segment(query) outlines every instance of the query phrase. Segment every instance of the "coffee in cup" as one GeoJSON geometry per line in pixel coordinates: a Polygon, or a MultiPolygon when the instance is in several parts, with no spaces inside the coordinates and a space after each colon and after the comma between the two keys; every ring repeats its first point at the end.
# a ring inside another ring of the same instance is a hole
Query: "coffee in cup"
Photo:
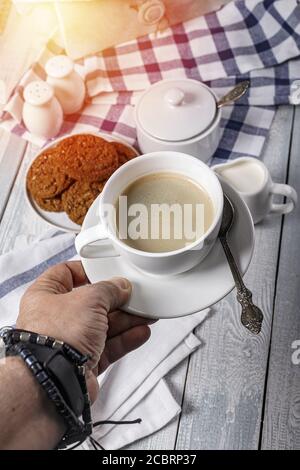
{"type": "Polygon", "coordinates": [[[146,252],[158,253],[176,251],[193,243],[207,232],[214,218],[214,208],[213,203],[207,191],[190,178],[180,174],[169,172],[160,172],[143,176],[130,183],[120,195],[116,203],[116,226],[119,239],[132,248],[146,252]]]}

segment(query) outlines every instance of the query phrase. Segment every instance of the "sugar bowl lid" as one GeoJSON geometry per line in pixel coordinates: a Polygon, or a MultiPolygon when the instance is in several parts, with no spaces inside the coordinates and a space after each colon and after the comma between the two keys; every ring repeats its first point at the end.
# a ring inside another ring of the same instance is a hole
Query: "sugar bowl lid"
{"type": "Polygon", "coordinates": [[[204,132],[212,123],[216,114],[216,100],[214,95],[210,89],[205,85],[195,80],[187,79],[183,79],[177,80],[171,79],[169,80],[163,80],[152,85],[142,96],[137,104],[136,111],[136,115],[137,125],[141,126],[148,134],[158,139],[166,141],[180,141],[190,139],[204,132]]]}

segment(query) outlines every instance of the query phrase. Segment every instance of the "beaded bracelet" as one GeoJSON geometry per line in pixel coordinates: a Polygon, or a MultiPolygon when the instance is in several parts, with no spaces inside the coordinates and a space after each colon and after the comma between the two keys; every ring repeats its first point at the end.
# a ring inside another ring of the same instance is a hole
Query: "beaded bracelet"
{"type": "Polygon", "coordinates": [[[85,364],[91,357],[82,354],[74,348],[63,342],[48,336],[39,334],[25,330],[14,329],[11,327],[5,327],[0,330],[0,337],[5,343],[7,355],[19,355],[44,389],[47,395],[54,404],[58,412],[64,420],[67,426],[67,430],[56,449],[66,449],[71,450],[81,445],[88,437],[91,444],[95,450],[105,450],[97,440],[92,437],[93,428],[106,424],[127,425],[141,423],[141,419],[119,421],[105,420],[92,423],[90,401],[85,378],[85,364]],[[30,344],[40,345],[59,350],[74,364],[77,377],[79,383],[84,397],[84,405],[82,413],[82,421],[74,414],[72,410],[67,404],[54,382],[45,369],[35,356],[30,350],[30,344]]]}
{"type": "Polygon", "coordinates": [[[62,341],[56,339],[49,336],[39,334],[26,330],[15,329],[11,327],[6,327],[1,329],[1,336],[3,340],[7,346],[20,342],[25,343],[31,343],[35,344],[49,347],[53,349],[61,349],[62,351],[67,357],[70,360],[77,366],[82,366],[91,358],[87,355],[84,355],[66,343],[62,341]]]}

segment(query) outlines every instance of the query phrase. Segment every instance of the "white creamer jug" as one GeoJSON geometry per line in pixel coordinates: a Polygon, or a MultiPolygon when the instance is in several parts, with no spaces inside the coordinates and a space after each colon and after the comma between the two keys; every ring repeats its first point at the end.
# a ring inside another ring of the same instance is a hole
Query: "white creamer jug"
{"type": "Polygon", "coordinates": [[[271,214],[276,214],[280,215],[287,214],[293,211],[297,203],[297,194],[294,188],[286,184],[274,183],[269,172],[264,163],[253,157],[242,157],[223,164],[219,164],[212,167],[213,170],[227,181],[239,194],[248,206],[255,224],[261,221],[267,216],[271,214]],[[274,195],[280,195],[286,197],[286,202],[279,204],[273,202],[274,195]]]}

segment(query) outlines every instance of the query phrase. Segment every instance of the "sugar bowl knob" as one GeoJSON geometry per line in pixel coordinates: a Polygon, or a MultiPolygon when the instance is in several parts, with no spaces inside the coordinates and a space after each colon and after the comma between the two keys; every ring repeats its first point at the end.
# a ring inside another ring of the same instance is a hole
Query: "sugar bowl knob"
{"type": "Polygon", "coordinates": [[[181,89],[177,88],[172,88],[168,90],[165,95],[165,100],[169,105],[174,106],[179,106],[183,103],[185,95],[183,91],[181,89]]]}
{"type": "Polygon", "coordinates": [[[148,25],[153,25],[158,23],[164,17],[165,11],[165,6],[163,1],[159,0],[146,0],[140,7],[138,13],[138,21],[143,24],[148,25]]]}

